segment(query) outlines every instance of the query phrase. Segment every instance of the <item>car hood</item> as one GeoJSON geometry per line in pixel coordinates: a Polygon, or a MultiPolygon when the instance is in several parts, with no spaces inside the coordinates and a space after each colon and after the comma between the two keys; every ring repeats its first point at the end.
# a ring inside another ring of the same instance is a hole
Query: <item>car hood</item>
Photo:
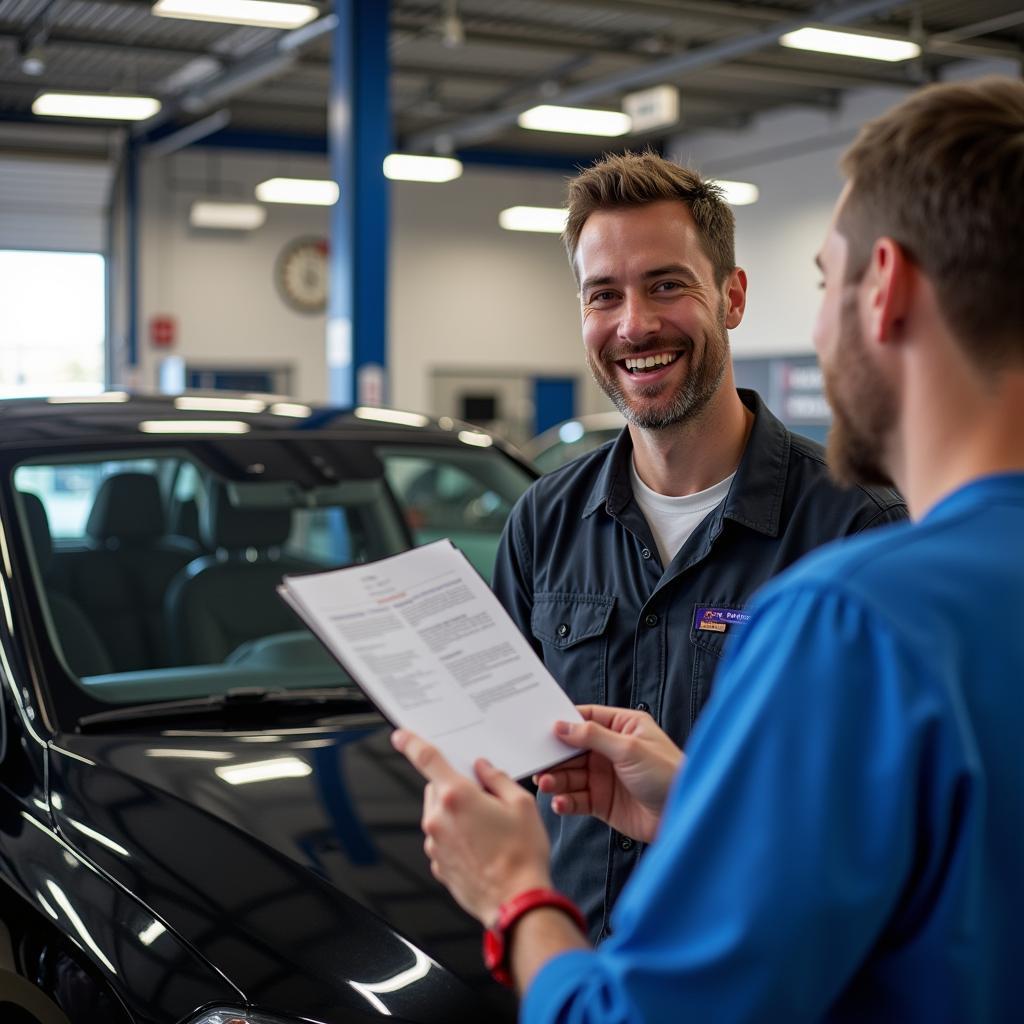
{"type": "Polygon", "coordinates": [[[338,725],[233,733],[183,728],[144,735],[63,735],[50,746],[50,794],[55,824],[67,841],[128,889],[244,993],[252,1004],[275,1013],[341,1023],[382,1017],[423,1023],[514,1019],[513,1007],[482,971],[478,928],[433,880],[423,853],[419,823],[422,783],[390,747],[382,720],[369,715],[338,725]]]}

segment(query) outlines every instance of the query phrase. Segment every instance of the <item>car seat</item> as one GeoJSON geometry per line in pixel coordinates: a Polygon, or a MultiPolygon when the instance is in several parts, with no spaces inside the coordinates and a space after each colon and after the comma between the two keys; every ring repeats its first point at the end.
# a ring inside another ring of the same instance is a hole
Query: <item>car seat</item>
{"type": "Polygon", "coordinates": [[[212,479],[200,516],[200,539],[216,553],[195,558],[172,581],[166,599],[166,617],[171,659],[176,664],[206,664],[222,662],[245,641],[301,628],[300,622],[275,591],[285,573],[307,571],[318,567],[311,563],[285,556],[280,552],[291,530],[291,509],[237,507],[231,504],[225,484],[212,479]]]}
{"type": "Polygon", "coordinates": [[[84,612],[72,599],[48,586],[48,577],[53,564],[53,547],[46,509],[41,499],[34,493],[20,492],[31,543],[53,625],[54,643],[61,650],[69,668],[79,676],[106,674],[112,671],[113,666],[109,653],[84,612]]]}

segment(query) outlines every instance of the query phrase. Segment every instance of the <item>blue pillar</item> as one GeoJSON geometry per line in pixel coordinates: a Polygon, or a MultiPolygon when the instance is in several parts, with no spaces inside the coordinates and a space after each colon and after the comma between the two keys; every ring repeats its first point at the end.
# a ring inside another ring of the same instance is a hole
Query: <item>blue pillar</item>
{"type": "Polygon", "coordinates": [[[327,325],[327,358],[330,401],[343,405],[385,403],[389,205],[388,187],[381,165],[391,146],[391,124],[388,85],[388,0],[336,0],[334,9],[339,21],[333,33],[332,81],[328,117],[329,146],[332,176],[340,187],[340,196],[331,213],[330,280],[327,325]]]}
{"type": "Polygon", "coordinates": [[[127,289],[125,339],[125,367],[119,367],[116,379],[110,383],[124,382],[123,370],[134,371],[139,364],[139,342],[138,331],[139,309],[139,241],[140,229],[139,206],[139,149],[134,140],[129,137],[125,150],[125,191],[126,285],[127,289]]]}

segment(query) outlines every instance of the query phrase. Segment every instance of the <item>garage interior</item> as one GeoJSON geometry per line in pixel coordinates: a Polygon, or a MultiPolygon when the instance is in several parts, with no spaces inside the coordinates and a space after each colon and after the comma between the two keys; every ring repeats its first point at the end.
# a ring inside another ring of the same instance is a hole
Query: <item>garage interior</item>
{"type": "MultiPolygon", "coordinates": [[[[0,252],[99,254],[75,321],[96,324],[82,351],[55,350],[73,303],[33,300],[34,310],[16,315],[10,295],[0,305],[5,353],[0,364],[0,389],[10,395],[101,387],[222,388],[285,393],[307,400],[381,404],[478,420],[521,443],[563,417],[604,411],[609,405],[582,367],[574,285],[556,234],[502,230],[498,216],[513,206],[561,207],[565,178],[604,152],[651,147],[717,178],[756,185],[759,201],[736,208],[739,259],[750,275],[749,315],[732,339],[740,382],[758,385],[792,425],[820,436],[827,422],[809,339],[815,299],[813,268],[789,254],[812,252],[838,185],[835,158],[863,120],[922,83],[995,70],[1020,74],[1024,15],[1010,2],[737,3],[714,0],[402,0],[312,4],[305,25],[289,30],[155,16],[152,3],[139,0],[5,0],[0,5],[0,252]],[[612,138],[519,128],[517,117],[539,103],[620,111],[638,95],[652,100],[651,126],[612,138]],[[806,26],[831,27],[918,44],[918,56],[893,62],[814,52],[779,44],[780,36],[806,26]],[[39,95],[50,92],[145,96],[159,101],[159,111],[133,123],[32,113],[39,95]],[[342,198],[331,207],[259,202],[256,186],[279,177],[339,182],[342,198]],[[387,179],[380,174],[381,156],[392,153],[455,157],[462,176],[439,184],[387,179]],[[235,228],[198,226],[197,215],[209,203],[231,203],[252,219],[235,228]],[[302,274],[313,275],[312,295],[290,294],[302,274]]],[[[55,293],[51,269],[3,275],[25,306],[25,279],[43,295],[55,293]]]]}

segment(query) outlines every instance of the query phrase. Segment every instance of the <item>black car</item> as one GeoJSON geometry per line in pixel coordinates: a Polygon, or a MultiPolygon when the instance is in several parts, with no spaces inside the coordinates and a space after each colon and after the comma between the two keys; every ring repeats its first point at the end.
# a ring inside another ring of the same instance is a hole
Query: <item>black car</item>
{"type": "Polygon", "coordinates": [[[465,424],[388,410],[315,408],[264,396],[185,395],[176,398],[107,393],[89,399],[11,400],[0,409],[0,1023],[211,1024],[506,1021],[515,1018],[512,999],[487,978],[479,957],[480,931],[430,876],[418,826],[422,783],[390,748],[386,724],[274,591],[282,575],[382,557],[444,534],[464,548],[484,576],[491,570],[501,522],[536,474],[498,439],[465,424]]]}

